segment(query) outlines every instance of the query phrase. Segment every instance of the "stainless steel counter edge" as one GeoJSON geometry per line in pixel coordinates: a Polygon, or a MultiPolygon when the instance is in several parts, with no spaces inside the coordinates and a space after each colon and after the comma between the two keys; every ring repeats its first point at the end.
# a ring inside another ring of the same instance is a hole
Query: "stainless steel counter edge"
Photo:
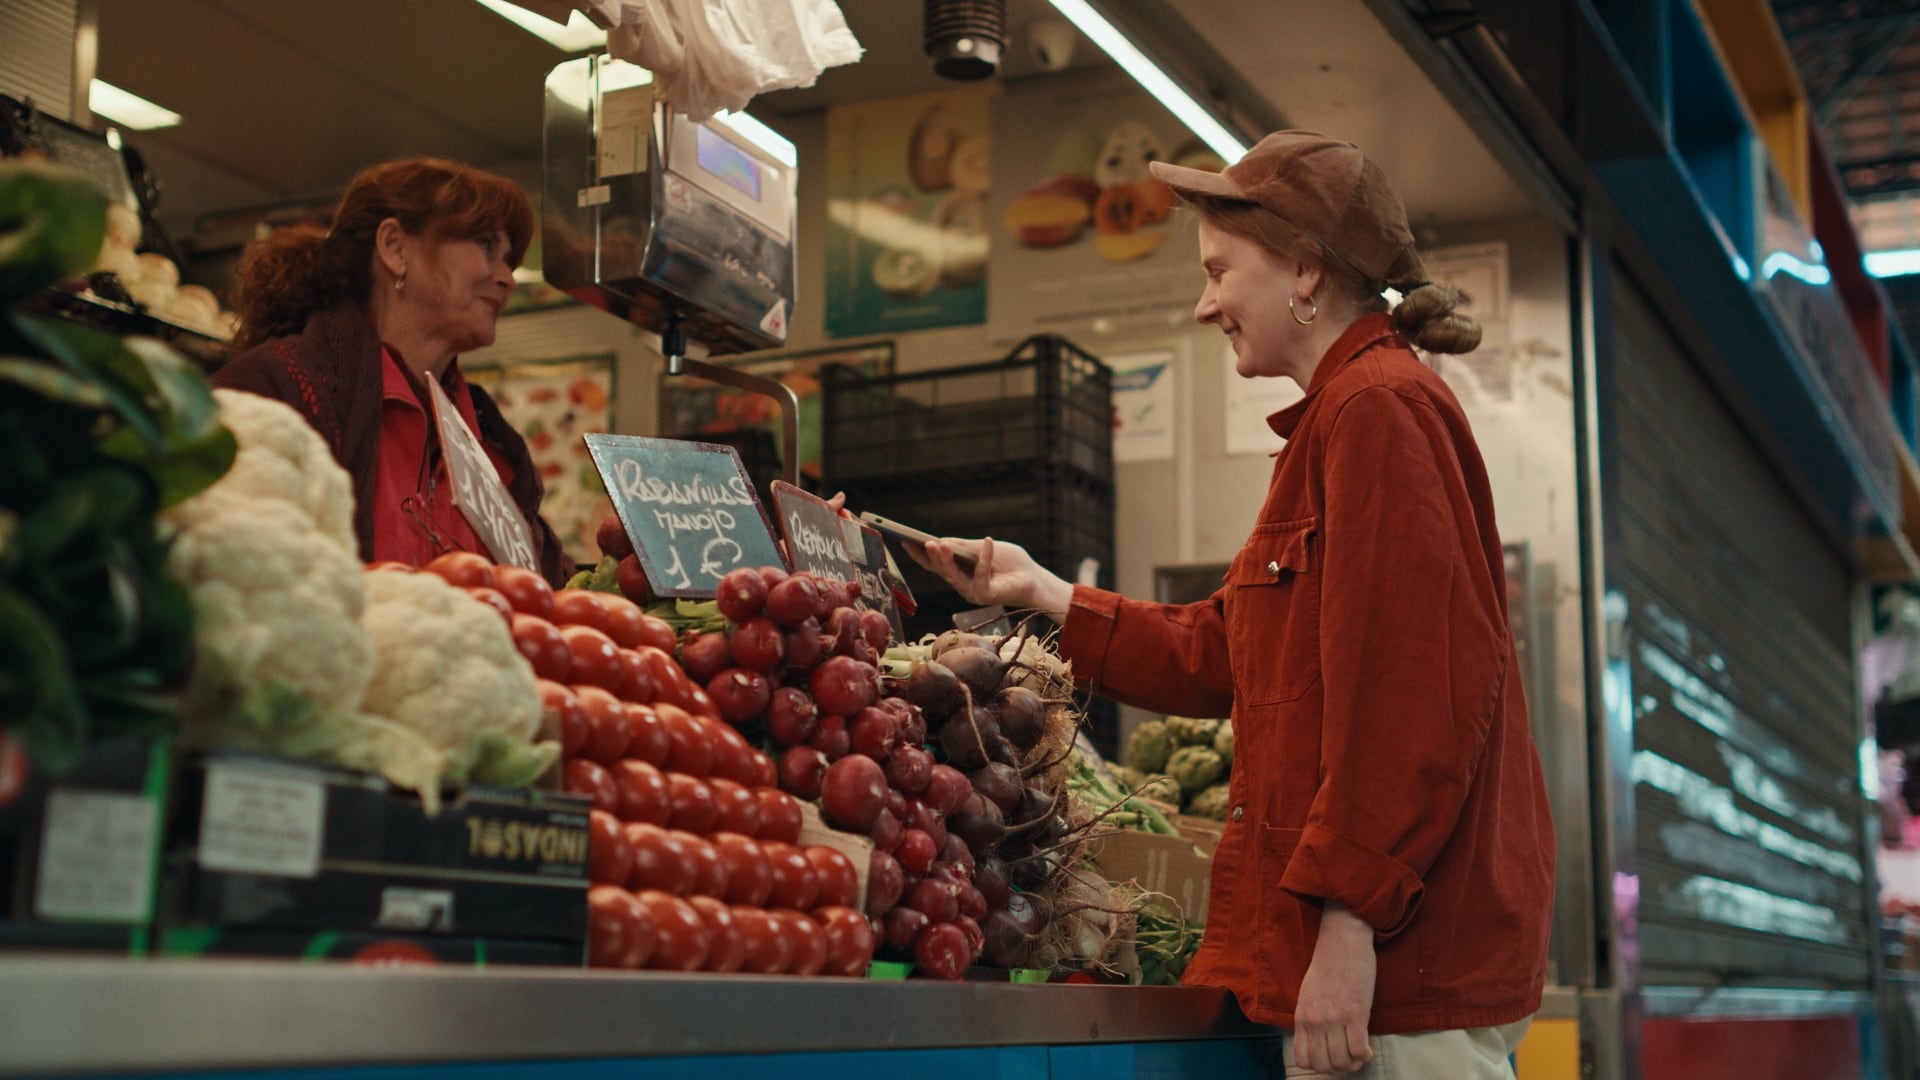
{"type": "Polygon", "coordinates": [[[1274,1034],[1244,1018],[1224,992],[1181,988],[912,982],[512,969],[471,970],[379,969],[250,961],[83,959],[0,959],[0,1072],[73,1072],[565,1059],[1230,1038],[1274,1034]]]}

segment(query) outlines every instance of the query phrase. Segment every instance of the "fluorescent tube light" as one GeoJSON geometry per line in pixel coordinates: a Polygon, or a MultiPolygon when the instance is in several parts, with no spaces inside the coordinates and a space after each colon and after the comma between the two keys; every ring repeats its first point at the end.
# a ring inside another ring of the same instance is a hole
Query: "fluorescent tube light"
{"type": "Polygon", "coordinates": [[[715,114],[714,121],[728,128],[789,168],[797,168],[797,150],[792,142],[749,114],[722,111],[715,114]]]}
{"type": "Polygon", "coordinates": [[[1913,248],[1867,253],[1864,257],[1865,270],[1870,274],[1880,278],[1920,274],[1920,248],[1913,248]]]}
{"type": "Polygon", "coordinates": [[[177,126],[182,120],[181,115],[95,77],[89,85],[89,108],[91,112],[132,130],[154,130],[177,126]]]}
{"type": "Polygon", "coordinates": [[[1122,33],[1085,0],[1050,0],[1054,7],[1114,60],[1209,147],[1230,165],[1246,153],[1248,147],[1211,112],[1183,90],[1122,33]]]}
{"type": "Polygon", "coordinates": [[[605,46],[607,42],[606,31],[595,25],[580,10],[571,12],[567,22],[563,25],[505,0],[476,0],[480,4],[523,29],[565,52],[580,52],[605,46]]]}

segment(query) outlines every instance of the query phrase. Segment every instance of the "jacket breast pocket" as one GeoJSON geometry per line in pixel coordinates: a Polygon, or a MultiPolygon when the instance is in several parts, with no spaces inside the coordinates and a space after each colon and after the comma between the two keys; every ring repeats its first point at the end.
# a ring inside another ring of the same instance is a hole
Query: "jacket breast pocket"
{"type": "Polygon", "coordinates": [[[1316,549],[1318,518],[1260,524],[1230,565],[1226,578],[1225,617],[1236,699],[1241,704],[1260,705],[1295,700],[1304,694],[1319,676],[1318,618],[1320,586],[1320,554],[1316,549]]]}

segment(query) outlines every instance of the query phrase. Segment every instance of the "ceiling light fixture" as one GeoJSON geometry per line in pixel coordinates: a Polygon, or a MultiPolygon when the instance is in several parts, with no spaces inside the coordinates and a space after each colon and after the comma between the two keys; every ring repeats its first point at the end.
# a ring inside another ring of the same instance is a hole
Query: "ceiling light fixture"
{"type": "Polygon", "coordinates": [[[1050,0],[1054,7],[1106,53],[1208,146],[1230,165],[1244,155],[1249,147],[1228,126],[1180,86],[1086,0],[1050,0]]]}
{"type": "Polygon", "coordinates": [[[1882,278],[1920,274],[1920,247],[1867,253],[1864,257],[1865,268],[1870,275],[1882,278]]]}
{"type": "Polygon", "coordinates": [[[507,0],[476,0],[483,6],[530,33],[565,52],[581,52],[606,46],[608,34],[577,10],[571,12],[565,24],[555,22],[507,0]]]}
{"type": "Polygon", "coordinates": [[[181,115],[98,78],[90,81],[88,106],[91,112],[131,130],[154,130],[177,126],[183,120],[181,115]]]}

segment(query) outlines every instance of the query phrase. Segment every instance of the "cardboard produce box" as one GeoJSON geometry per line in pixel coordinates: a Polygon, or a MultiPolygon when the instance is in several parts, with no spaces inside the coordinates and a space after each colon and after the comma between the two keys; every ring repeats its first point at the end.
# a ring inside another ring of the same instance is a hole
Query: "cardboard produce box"
{"type": "Polygon", "coordinates": [[[1133,831],[1121,831],[1093,842],[1093,856],[1106,880],[1117,883],[1130,883],[1168,898],[1164,902],[1189,922],[1199,924],[1206,920],[1212,857],[1185,837],[1133,831]]]}
{"type": "Polygon", "coordinates": [[[370,775],[251,755],[217,754],[195,761],[184,770],[170,838],[162,918],[168,931],[203,926],[300,931],[372,932],[579,943],[585,940],[589,802],[575,795],[469,786],[429,817],[417,796],[370,775]]]}
{"type": "Polygon", "coordinates": [[[89,746],[66,774],[56,778],[35,770],[23,791],[0,812],[0,949],[145,952],[154,909],[156,876],[170,776],[170,742],[124,739],[89,746]]]}

